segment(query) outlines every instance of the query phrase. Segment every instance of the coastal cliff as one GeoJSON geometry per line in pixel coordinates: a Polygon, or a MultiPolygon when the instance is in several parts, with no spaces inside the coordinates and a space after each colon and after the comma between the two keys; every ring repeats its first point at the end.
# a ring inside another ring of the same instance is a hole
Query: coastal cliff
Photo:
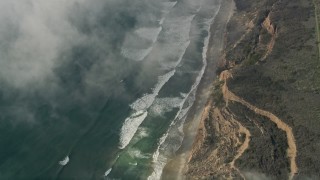
{"type": "Polygon", "coordinates": [[[317,37],[319,37],[317,23],[319,1],[309,0],[234,0],[236,9],[229,21],[226,30],[224,48],[222,52],[217,73],[220,77],[215,80],[212,90],[212,94],[202,114],[198,132],[194,142],[186,173],[187,179],[320,179],[320,173],[320,76],[320,63],[317,37]]]}

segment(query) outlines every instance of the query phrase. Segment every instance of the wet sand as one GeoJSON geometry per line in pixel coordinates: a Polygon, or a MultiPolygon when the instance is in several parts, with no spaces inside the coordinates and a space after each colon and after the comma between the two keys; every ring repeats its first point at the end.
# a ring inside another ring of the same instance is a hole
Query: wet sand
{"type": "Polygon", "coordinates": [[[211,23],[210,32],[211,34],[207,54],[207,67],[205,71],[202,79],[199,85],[198,90],[196,96],[196,100],[193,105],[188,114],[184,128],[185,137],[180,148],[176,153],[176,156],[171,159],[167,164],[163,170],[162,179],[186,179],[185,175],[188,159],[189,159],[193,143],[198,130],[199,123],[201,118],[202,111],[203,111],[206,104],[211,93],[212,83],[216,77],[217,66],[222,54],[222,50],[224,49],[224,35],[226,31],[226,26],[228,22],[234,11],[235,7],[233,0],[222,0],[220,10],[212,24],[211,23]]]}

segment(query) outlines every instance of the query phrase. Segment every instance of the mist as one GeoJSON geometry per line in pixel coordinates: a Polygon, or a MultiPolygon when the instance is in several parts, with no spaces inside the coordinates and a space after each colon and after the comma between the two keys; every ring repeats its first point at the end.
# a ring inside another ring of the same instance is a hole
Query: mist
{"type": "Polygon", "coordinates": [[[248,172],[244,172],[244,175],[246,179],[251,180],[271,180],[272,178],[266,176],[265,174],[257,172],[253,172],[247,171],[248,172]]]}
{"type": "MultiPolygon", "coordinates": [[[[84,0],[67,0],[49,1],[35,0],[15,1],[5,0],[0,2],[0,79],[5,83],[15,88],[23,88],[29,86],[42,86],[50,81],[58,81],[55,70],[61,66],[65,66],[69,61],[76,61],[74,55],[79,48],[84,48],[88,51],[84,60],[79,60],[80,66],[84,67],[90,73],[91,67],[95,68],[96,62],[101,63],[101,66],[108,68],[110,72],[105,72],[109,79],[114,76],[110,69],[114,69],[112,64],[115,63],[127,63],[112,58],[118,58],[118,49],[122,44],[124,38],[129,36],[125,35],[138,24],[146,24],[154,20],[156,12],[149,15],[140,16],[139,12],[141,8],[146,8],[151,12],[155,9],[143,7],[148,5],[152,6],[152,3],[138,2],[128,7],[126,1],[107,0],[109,1],[94,0],[89,2],[84,0]],[[112,63],[105,62],[100,61],[108,61],[112,63]]],[[[135,42],[138,47],[139,42],[135,42]]]]}
{"type": "Polygon", "coordinates": [[[54,1],[29,0],[27,1],[0,1],[0,35],[1,47],[0,51],[1,56],[0,67],[1,80],[17,88],[24,87],[28,85],[33,85],[41,83],[53,76],[53,68],[57,66],[60,63],[58,58],[59,54],[63,49],[76,43],[83,38],[76,28],[67,21],[68,11],[75,2],[81,2],[81,0],[69,1],[64,0],[54,1]]]}
{"type": "MultiPolygon", "coordinates": [[[[87,158],[103,164],[99,169],[101,171],[113,161],[115,156],[111,153],[118,149],[119,132],[124,120],[131,113],[130,104],[145,94],[151,93],[160,76],[172,70],[173,66],[163,65],[169,60],[174,66],[186,42],[176,45],[176,39],[163,37],[153,49],[152,55],[140,57],[140,51],[134,56],[132,50],[152,48],[161,30],[161,20],[175,2],[154,0],[25,0],[21,1],[3,0],[0,3],[0,130],[3,134],[0,138],[0,146],[5,148],[0,150],[0,180],[15,177],[34,179],[35,176],[56,177],[56,169],[61,170],[58,162],[71,152],[76,151],[75,155],[79,161],[92,150],[96,153],[87,158]],[[170,50],[170,54],[164,55],[166,48],[170,50]],[[96,142],[88,147],[87,142],[96,142]],[[102,154],[108,151],[108,155],[102,154]]],[[[195,12],[199,5],[193,1],[186,1],[186,7],[176,12],[178,18],[173,23],[180,23],[180,19],[188,17],[185,21],[189,23],[190,11],[195,12]]],[[[103,172],[96,172],[93,164],[74,163],[68,171],[72,173],[73,167],[80,168],[83,176],[88,172],[102,175],[103,172]]],[[[188,26],[184,31],[185,39],[176,35],[177,39],[187,41],[189,30],[188,26]]],[[[167,29],[168,33],[173,33],[172,29],[167,29]]],[[[200,32],[193,36],[200,36],[200,32]]]]}
{"type": "MultiPolygon", "coordinates": [[[[120,95],[124,98],[131,98],[124,83],[118,83],[126,78],[131,78],[132,71],[140,70],[143,77],[147,74],[142,70],[153,65],[151,64],[142,66],[131,60],[121,56],[121,47],[126,43],[137,26],[154,24],[155,20],[161,12],[155,8],[156,2],[135,1],[121,0],[110,0],[106,1],[100,0],[87,1],[83,0],[52,0],[48,1],[36,0],[15,1],[5,0],[0,2],[0,89],[2,102],[8,107],[2,109],[2,113],[10,115],[6,120],[19,122],[23,121],[30,122],[37,122],[34,114],[36,110],[29,106],[40,106],[40,102],[52,107],[63,108],[94,102],[96,108],[101,108],[110,96],[114,98],[120,95]],[[22,112],[29,114],[28,118],[19,117],[22,112]],[[145,11],[142,16],[141,10],[145,11]]],[[[133,91],[135,87],[143,83],[138,77],[128,91],[133,91]]],[[[146,41],[130,41],[132,46],[144,46],[146,41]]]]}

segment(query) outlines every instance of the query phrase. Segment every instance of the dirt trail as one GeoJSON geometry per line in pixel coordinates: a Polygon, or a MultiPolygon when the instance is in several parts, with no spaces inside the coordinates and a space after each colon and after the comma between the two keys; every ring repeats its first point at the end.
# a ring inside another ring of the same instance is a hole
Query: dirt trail
{"type": "Polygon", "coordinates": [[[230,164],[231,168],[236,169],[243,178],[244,180],[245,178],[242,174],[238,168],[236,168],[235,164],[236,160],[238,160],[243,154],[249,146],[251,134],[249,130],[246,128],[239,122],[233,118],[232,119],[237,125],[238,123],[239,128],[239,132],[245,134],[245,140],[242,144],[240,148],[238,150],[236,155],[230,164]]]}
{"type": "Polygon", "coordinates": [[[253,111],[258,114],[264,116],[268,118],[277,125],[278,128],[286,132],[287,139],[288,143],[288,148],[287,153],[290,160],[290,174],[289,179],[293,179],[294,175],[298,172],[298,168],[296,163],[297,149],[294,136],[291,127],[285,123],[283,121],[273,114],[267,111],[260,109],[255,106],[252,105],[248,102],[232,93],[228,88],[227,85],[227,80],[233,75],[228,71],[223,71],[220,76],[220,80],[224,80],[224,84],[222,88],[224,98],[225,98],[227,105],[229,100],[231,101],[235,101],[240,103],[253,111]]]}
{"type": "Polygon", "coordinates": [[[248,149],[251,135],[248,129],[247,129],[239,122],[238,122],[227,108],[223,108],[221,109],[214,106],[212,103],[211,99],[203,112],[202,117],[197,136],[189,161],[189,164],[192,160],[192,166],[188,166],[188,173],[194,173],[194,177],[190,175],[188,179],[202,179],[205,177],[213,177],[217,179],[246,179],[239,169],[235,166],[235,162],[242,156],[244,152],[248,149]],[[214,142],[214,147],[209,145],[214,142]]]}
{"type": "Polygon", "coordinates": [[[320,60],[320,36],[319,23],[318,12],[319,14],[318,10],[319,12],[318,7],[318,5],[316,1],[317,0],[313,0],[313,2],[315,10],[315,16],[316,32],[317,39],[318,53],[318,57],[320,60]]]}
{"type": "Polygon", "coordinates": [[[267,50],[263,57],[262,56],[261,61],[265,60],[269,55],[272,51],[275,44],[277,32],[277,30],[272,23],[270,19],[270,15],[268,15],[265,19],[263,23],[262,22],[262,27],[267,30],[267,32],[271,35],[271,39],[267,45],[266,50],[267,50]]]}

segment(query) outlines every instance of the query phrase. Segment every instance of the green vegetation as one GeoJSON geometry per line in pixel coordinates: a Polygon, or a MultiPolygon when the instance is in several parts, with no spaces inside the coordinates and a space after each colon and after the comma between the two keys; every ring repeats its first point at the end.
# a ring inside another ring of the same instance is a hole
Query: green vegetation
{"type": "Polygon", "coordinates": [[[315,15],[316,31],[317,40],[318,52],[318,57],[320,61],[320,43],[319,45],[320,41],[320,37],[319,24],[319,17],[318,2],[317,4],[316,0],[313,0],[314,7],[315,11],[315,15]]]}
{"type": "Polygon", "coordinates": [[[262,55],[258,53],[254,53],[256,52],[249,54],[247,58],[243,63],[244,66],[247,66],[256,64],[262,57],[262,55]]]}
{"type": "Polygon", "coordinates": [[[214,81],[214,85],[212,93],[213,101],[215,105],[215,106],[220,108],[224,106],[225,106],[225,102],[223,97],[222,88],[222,87],[224,83],[224,81],[219,81],[219,79],[217,79],[214,81]]]}
{"type": "MultiPolygon", "coordinates": [[[[319,148],[320,139],[314,137],[320,137],[320,100],[320,8],[320,0],[306,1],[308,0],[299,0],[295,1],[287,0],[278,1],[274,0],[263,0],[259,1],[260,4],[253,0],[247,0],[246,3],[254,4],[254,8],[243,6],[244,12],[256,15],[256,19],[252,18],[236,17],[233,21],[238,20],[238,26],[251,22],[255,25],[243,38],[235,33],[233,34],[228,34],[227,40],[231,39],[235,42],[241,39],[236,48],[231,45],[227,52],[227,60],[231,61],[229,64],[237,66],[232,69],[233,78],[228,81],[228,86],[231,91],[257,107],[272,112],[292,127],[295,135],[299,153],[297,161],[299,168],[299,176],[303,175],[314,174],[320,177],[320,152],[314,150],[319,148]],[[266,46],[270,40],[266,33],[261,27],[260,20],[267,16],[262,12],[267,12],[270,19],[270,23],[277,29],[274,43],[272,47],[266,46]],[[268,47],[268,55],[264,61],[260,61],[261,56],[266,52],[268,47]]],[[[247,113],[247,109],[237,114],[240,121],[247,117],[240,117],[241,114],[247,113]]],[[[272,132],[266,125],[261,123],[265,131],[272,132]]],[[[237,111],[241,108],[237,105],[231,112],[237,111]]],[[[245,162],[250,162],[249,158],[244,156],[245,162]]],[[[244,126],[250,121],[242,121],[244,126]]],[[[235,25],[233,29],[241,29],[235,25]]],[[[241,0],[235,2],[241,5],[241,0]]],[[[257,154],[252,151],[247,154],[257,154]]],[[[276,146],[279,143],[270,143],[276,146]]],[[[283,147],[274,147],[278,150],[283,147]]],[[[261,133],[259,128],[257,134],[261,133]]],[[[283,140],[279,140],[280,145],[283,140]]],[[[256,161],[256,156],[252,161],[256,161]]],[[[269,161],[270,157],[265,159],[269,161]]],[[[262,167],[256,167],[258,170],[262,167]]],[[[297,179],[303,179],[298,176],[297,179]]]]}
{"type": "Polygon", "coordinates": [[[316,71],[315,76],[316,78],[315,83],[315,87],[312,88],[312,90],[317,91],[319,94],[320,92],[320,30],[319,21],[320,17],[319,6],[320,4],[318,0],[313,0],[313,2],[315,13],[315,19],[316,33],[317,41],[316,41],[318,49],[318,65],[316,67],[316,71]]]}

